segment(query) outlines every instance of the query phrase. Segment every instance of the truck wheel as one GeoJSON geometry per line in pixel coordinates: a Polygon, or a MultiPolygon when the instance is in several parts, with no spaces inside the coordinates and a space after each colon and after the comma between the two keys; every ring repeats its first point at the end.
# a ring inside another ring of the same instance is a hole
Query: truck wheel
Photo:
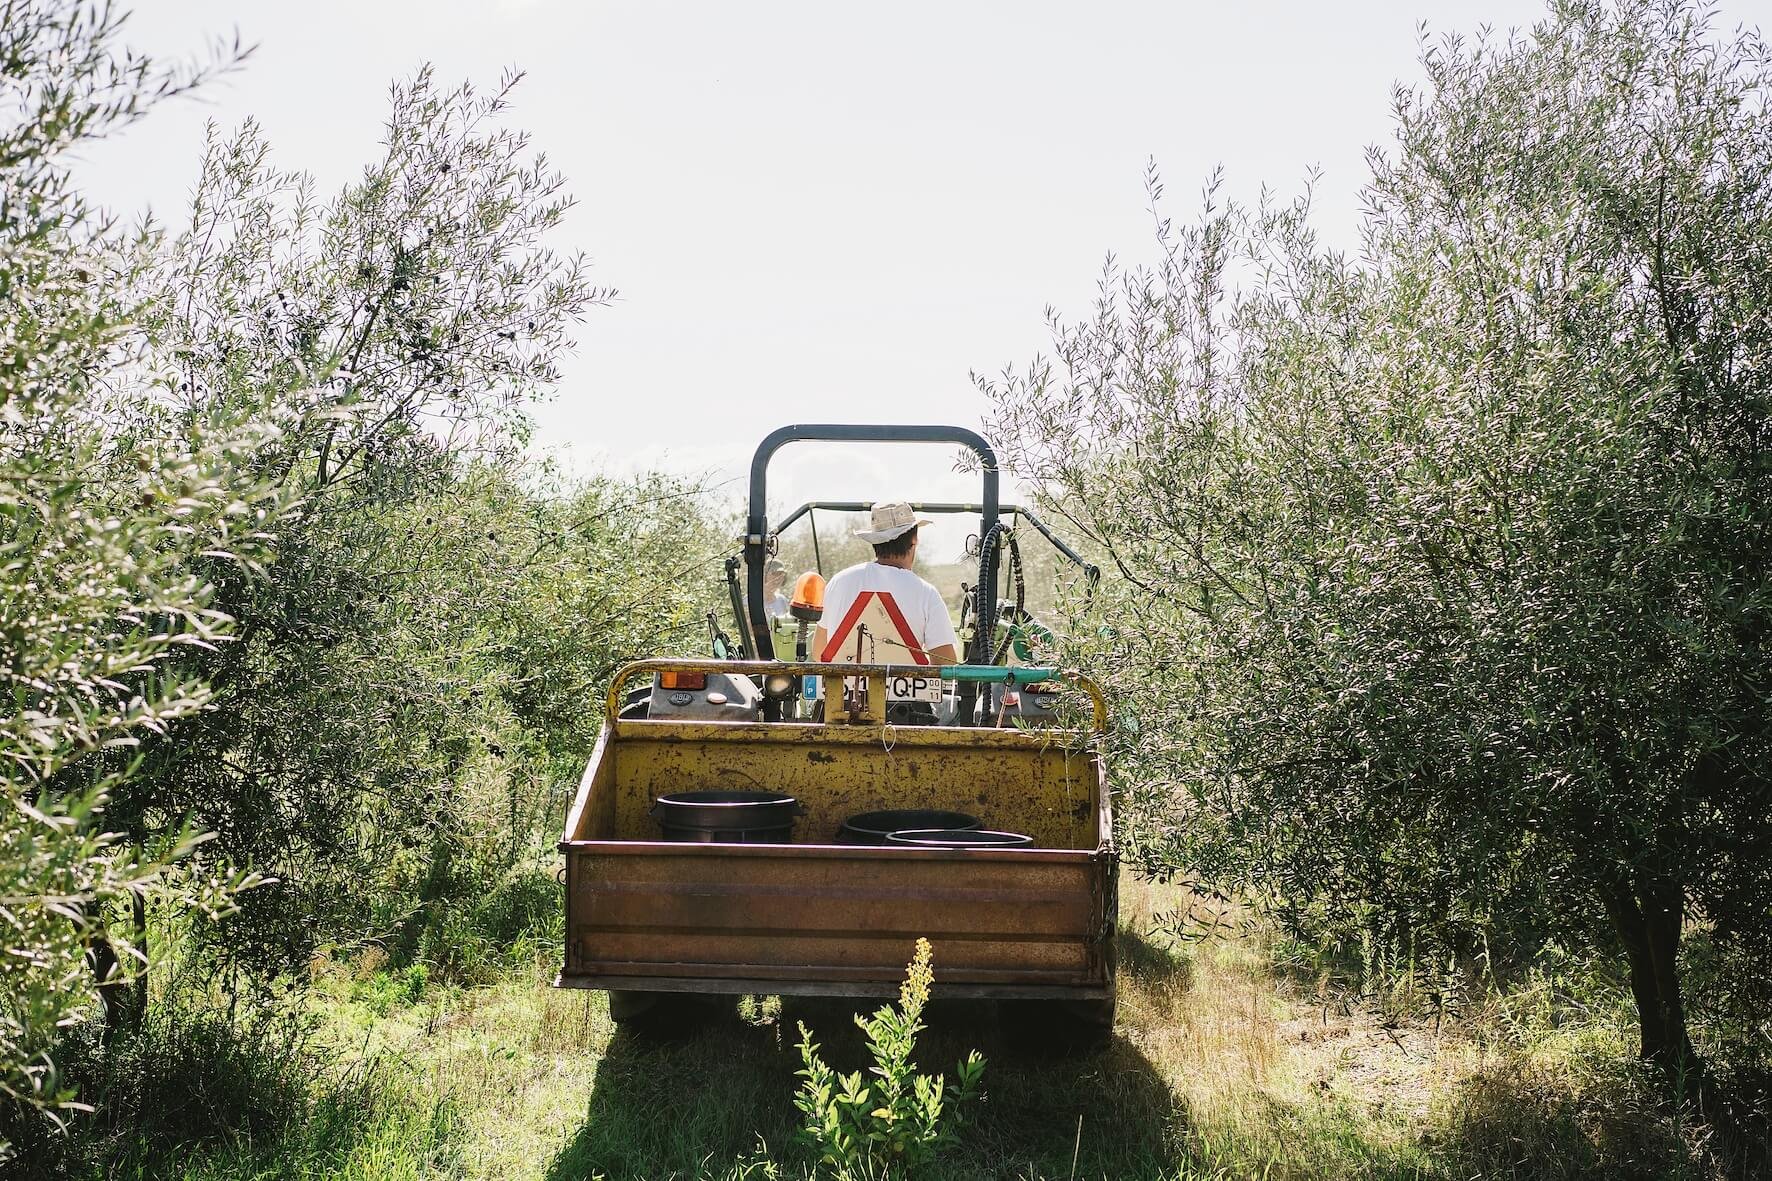
{"type": "Polygon", "coordinates": [[[1093,1054],[1106,1049],[1112,1040],[1116,1002],[1111,998],[1103,1000],[999,1001],[999,1026],[1017,1049],[1037,1055],[1058,1056],[1093,1054]]]}

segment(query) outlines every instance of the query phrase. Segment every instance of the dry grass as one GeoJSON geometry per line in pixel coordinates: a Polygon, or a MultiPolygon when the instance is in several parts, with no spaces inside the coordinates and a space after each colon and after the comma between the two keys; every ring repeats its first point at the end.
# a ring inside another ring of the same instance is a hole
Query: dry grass
{"type": "MultiPolygon", "coordinates": [[[[925,1039],[925,1069],[948,1065],[975,1045],[989,1056],[986,1103],[941,1172],[952,1177],[1699,1177],[1748,1176],[1718,1164],[1700,1124],[1669,1111],[1628,1067],[1627,1027],[1608,1021],[1526,1031],[1489,1019],[1444,1026],[1391,1019],[1275,969],[1275,949],[1261,930],[1181,946],[1155,933],[1157,917],[1189,901],[1176,890],[1127,878],[1123,884],[1119,1029],[1111,1049],[1096,1057],[1064,1060],[1024,1058],[998,1032],[989,1006],[950,1003],[925,1039]]],[[[677,1041],[658,1043],[613,1027],[602,994],[551,989],[551,964],[538,963],[487,988],[438,990],[382,1015],[337,994],[379,965],[330,965],[329,1036],[349,1060],[375,1063],[396,1099],[347,1138],[324,1144],[230,1147],[147,1163],[137,1175],[232,1178],[439,1176],[559,1181],[582,1177],[798,1176],[804,1171],[792,1149],[795,1021],[807,1020],[841,1069],[863,1064],[845,1007],[827,1002],[752,1003],[677,1041]]]]}
{"type": "MultiPolygon", "coordinates": [[[[1231,1166],[1277,1177],[1364,1174],[1414,1175],[1432,1170],[1415,1143],[1430,1089],[1447,1068],[1448,1045],[1417,1030],[1385,1028],[1372,1013],[1323,1003],[1294,989],[1274,969],[1273,949],[1263,929],[1224,915],[1242,934],[1190,943],[1184,950],[1152,932],[1156,917],[1179,909],[1178,889],[1126,879],[1122,887],[1123,962],[1120,1035],[1143,1052],[1190,1116],[1194,1141],[1231,1166]]],[[[1190,899],[1196,915],[1202,900],[1190,899]]]]}

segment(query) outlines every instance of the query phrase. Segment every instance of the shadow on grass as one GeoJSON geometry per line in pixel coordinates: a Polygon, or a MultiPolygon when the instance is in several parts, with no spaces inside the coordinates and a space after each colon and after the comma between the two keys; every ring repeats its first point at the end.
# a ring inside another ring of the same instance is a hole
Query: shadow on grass
{"type": "Polygon", "coordinates": [[[1597,1057],[1552,1068],[1509,1055],[1462,1082],[1449,1098],[1441,1124],[1427,1135],[1435,1157],[1450,1174],[1505,1178],[1658,1181],[1765,1178],[1772,1175],[1772,1117],[1766,1093],[1751,1081],[1732,1089],[1727,1099],[1733,1109],[1726,1123],[1708,1119],[1694,1098],[1668,1094],[1649,1068],[1636,1061],[1597,1057]]]}
{"type": "MultiPolygon", "coordinates": [[[[842,1072],[866,1066],[866,1051],[852,1014],[873,1004],[787,998],[773,1020],[748,1022],[724,1012],[700,1027],[671,1037],[621,1030],[613,1037],[601,1062],[583,1123],[553,1160],[548,1181],[576,1181],[599,1174],[616,1179],[730,1175],[761,1155],[778,1162],[805,1160],[792,1143],[798,1120],[792,1101],[800,1065],[796,1022],[806,1022],[827,1061],[842,1072]]],[[[994,1006],[983,1002],[936,1001],[917,1054],[922,1070],[948,1072],[973,1047],[987,1056],[984,1097],[960,1137],[934,1170],[935,1175],[978,1178],[1072,1175],[1094,1177],[1161,1177],[1182,1171],[1188,1116],[1158,1072],[1136,1047],[1119,1036],[1100,1054],[1071,1057],[1031,1055],[997,1028],[994,1006]]]]}
{"type": "Polygon", "coordinates": [[[585,1120],[556,1155],[547,1174],[549,1181],[571,1181],[601,1175],[611,1178],[719,1175],[764,1145],[776,1156],[792,1132],[794,1111],[785,1098],[792,1092],[798,1060],[790,1023],[741,1021],[735,1011],[722,1010],[693,1027],[675,1032],[619,1026],[600,1058],[585,1120]]]}
{"type": "Polygon", "coordinates": [[[1195,984],[1195,968],[1184,951],[1155,940],[1129,926],[1122,925],[1117,932],[1116,947],[1118,970],[1122,975],[1154,991],[1179,994],[1191,991],[1195,984]]]}

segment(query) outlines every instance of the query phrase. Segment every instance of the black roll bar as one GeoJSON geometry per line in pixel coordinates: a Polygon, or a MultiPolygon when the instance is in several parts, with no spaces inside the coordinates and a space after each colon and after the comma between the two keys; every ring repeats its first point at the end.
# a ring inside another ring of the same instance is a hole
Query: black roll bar
{"type": "MultiPolygon", "coordinates": [[[[1084,570],[1090,585],[1099,582],[1100,567],[1086,561],[1070,546],[1054,533],[1034,511],[1024,506],[1013,504],[1000,504],[999,515],[1025,521],[1044,537],[1059,553],[1084,570]]],[[[871,510],[871,503],[855,501],[821,501],[802,504],[773,527],[769,534],[771,538],[777,537],[800,519],[817,510],[857,513],[871,510]]],[[[983,506],[978,504],[947,502],[911,502],[912,511],[945,514],[983,513],[983,506]]]]}
{"type": "MultiPolygon", "coordinates": [[[[768,464],[776,451],[790,443],[808,441],[954,443],[968,448],[979,458],[983,472],[983,502],[977,507],[982,516],[980,537],[987,536],[999,518],[999,466],[993,449],[979,434],[962,427],[932,425],[795,424],[774,430],[761,442],[753,458],[750,475],[748,514],[743,549],[746,566],[747,606],[758,659],[775,659],[763,590],[767,549],[772,536],[766,517],[766,481],[768,464]]],[[[996,556],[992,553],[975,594],[980,621],[987,609],[995,619],[996,556]]],[[[966,657],[973,663],[988,663],[989,653],[974,651],[966,657]]],[[[974,649],[980,648],[988,630],[975,625],[974,649]]]]}

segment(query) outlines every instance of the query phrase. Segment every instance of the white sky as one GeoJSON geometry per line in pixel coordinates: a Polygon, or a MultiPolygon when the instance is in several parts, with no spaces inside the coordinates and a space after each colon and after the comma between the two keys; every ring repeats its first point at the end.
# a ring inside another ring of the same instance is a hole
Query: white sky
{"type": "MultiPolygon", "coordinates": [[[[1042,308],[1084,313],[1105,251],[1143,258],[1151,241],[1140,175],[1149,156],[1159,162],[1177,219],[1191,212],[1202,178],[1222,163],[1231,196],[1296,192],[1309,166],[1321,167],[1317,223],[1330,243],[1353,245],[1364,146],[1388,140],[1391,83],[1416,81],[1417,21],[1437,32],[1529,25],[1544,9],[1529,0],[1242,3],[575,3],[564,0],[306,0],[302,3],[136,0],[125,40],[145,52],[187,56],[234,30],[259,49],[244,69],[88,154],[82,175],[93,195],[123,214],[149,207],[174,221],[194,180],[204,122],[259,118],[282,166],[313,172],[324,191],[348,181],[376,152],[389,82],[429,59],[444,83],[464,78],[492,86],[507,65],[528,71],[511,116],[567,175],[580,202],[556,245],[591,255],[594,280],[620,289],[619,304],[590,313],[558,398],[538,410],[541,440],[582,468],[658,465],[739,475],[765,432],[792,421],[948,422],[991,432],[967,373],[1022,362],[1046,346],[1042,308]]],[[[974,498],[977,489],[939,448],[806,447],[783,450],[772,469],[772,499],[974,498]]],[[[1726,0],[1720,24],[1769,24],[1772,0],[1726,0]]],[[[928,548],[945,559],[962,531],[954,529],[928,548]]]]}

